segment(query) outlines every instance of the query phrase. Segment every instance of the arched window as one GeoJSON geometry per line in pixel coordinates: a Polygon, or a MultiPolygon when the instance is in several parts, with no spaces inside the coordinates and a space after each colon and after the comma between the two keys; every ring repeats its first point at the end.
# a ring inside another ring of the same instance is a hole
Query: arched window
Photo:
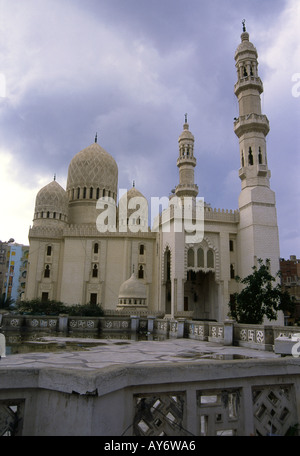
{"type": "Polygon", "coordinates": [[[83,192],[83,199],[86,199],[86,193],[87,189],[88,188],[84,187],[83,192]]]}
{"type": "Polygon", "coordinates": [[[207,267],[210,268],[214,268],[214,254],[212,250],[211,249],[207,251],[207,267]]]}
{"type": "Polygon", "coordinates": [[[97,188],[96,193],[96,199],[98,200],[100,196],[100,190],[101,189],[97,188]]]}
{"type": "Polygon", "coordinates": [[[164,254],[164,280],[166,281],[170,281],[171,279],[171,253],[169,249],[170,248],[167,248],[164,254]]]}
{"type": "Polygon", "coordinates": [[[253,165],[253,156],[251,147],[249,147],[248,162],[249,165],[253,165]]]}
{"type": "Polygon", "coordinates": [[[48,265],[46,265],[44,272],[44,276],[45,278],[49,278],[50,276],[50,266],[48,265]]]}
{"type": "Polygon", "coordinates": [[[51,256],[52,252],[52,246],[50,245],[48,246],[47,247],[47,256],[51,256]]]}
{"type": "Polygon", "coordinates": [[[80,197],[80,189],[78,186],[77,191],[77,199],[81,198],[80,197]]]}
{"type": "Polygon", "coordinates": [[[91,200],[93,197],[93,187],[91,187],[90,190],[90,195],[89,196],[91,200]]]}
{"type": "Polygon", "coordinates": [[[244,155],[242,151],[241,162],[242,160],[242,167],[244,167],[244,155]]]}
{"type": "Polygon", "coordinates": [[[141,244],[139,249],[139,253],[140,255],[144,255],[144,246],[145,245],[141,244]]]}
{"type": "Polygon", "coordinates": [[[98,254],[99,250],[99,246],[98,243],[95,243],[94,246],[94,254],[98,254]]]}
{"type": "Polygon", "coordinates": [[[98,276],[98,266],[95,264],[93,267],[92,273],[92,277],[95,278],[99,277],[98,276]]]}
{"type": "Polygon", "coordinates": [[[193,249],[189,249],[188,252],[188,267],[194,267],[194,251],[193,249]]]}
{"type": "Polygon", "coordinates": [[[138,277],[139,279],[143,279],[144,277],[144,269],[142,265],[140,265],[138,272],[138,277]]]}
{"type": "Polygon", "coordinates": [[[48,210],[47,214],[47,218],[50,218],[50,212],[48,210]]]}
{"type": "Polygon", "coordinates": [[[258,160],[259,164],[262,164],[262,156],[261,149],[259,146],[258,160]]]}
{"type": "Polygon", "coordinates": [[[202,248],[199,248],[197,252],[197,266],[200,267],[204,267],[204,252],[202,248]]]}
{"type": "Polygon", "coordinates": [[[230,266],[230,278],[233,279],[235,278],[235,271],[234,266],[232,263],[230,266]]]}

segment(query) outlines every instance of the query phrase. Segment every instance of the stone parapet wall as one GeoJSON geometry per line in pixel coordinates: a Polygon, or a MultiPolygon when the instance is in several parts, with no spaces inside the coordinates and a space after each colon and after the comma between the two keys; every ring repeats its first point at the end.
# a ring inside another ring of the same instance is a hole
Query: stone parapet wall
{"type": "MultiPolygon", "coordinates": [[[[232,325],[233,332],[232,341],[232,345],[262,350],[273,350],[275,339],[280,336],[290,337],[294,334],[300,332],[300,328],[297,326],[283,326],[261,325],[239,324],[233,321],[231,322],[225,322],[226,325],[232,325]]],[[[225,332],[224,323],[195,320],[185,320],[185,336],[192,339],[224,343],[225,332]]]]}
{"type": "MultiPolygon", "coordinates": [[[[257,435],[287,435],[295,430],[300,416],[300,377],[298,360],[291,358],[233,361],[191,363],[127,365],[92,370],[88,373],[84,370],[55,367],[32,368],[21,366],[0,368],[0,413],[11,420],[11,428],[7,431],[20,436],[120,436],[126,437],[133,436],[186,436],[190,437],[228,435],[244,436],[257,435]]],[[[6,431],[7,421],[1,420],[1,432],[6,431]]]]}
{"type": "Polygon", "coordinates": [[[300,332],[300,328],[296,326],[283,326],[261,325],[239,324],[233,321],[218,322],[184,319],[186,318],[159,318],[159,314],[154,315],[147,312],[135,312],[135,316],[129,313],[112,311],[102,317],[84,317],[63,315],[57,316],[38,316],[22,315],[0,314],[0,328],[6,331],[16,331],[20,330],[53,332],[93,332],[98,334],[112,332],[133,332],[137,333],[141,332],[161,335],[168,337],[180,338],[184,337],[197,340],[216,342],[221,344],[238,346],[261,350],[273,350],[276,337],[290,337],[294,334],[300,332]]]}

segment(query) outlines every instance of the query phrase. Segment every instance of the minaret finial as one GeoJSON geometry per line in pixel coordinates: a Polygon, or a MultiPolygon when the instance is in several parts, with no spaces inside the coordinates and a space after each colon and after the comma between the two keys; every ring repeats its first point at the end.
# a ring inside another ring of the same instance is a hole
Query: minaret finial
{"type": "Polygon", "coordinates": [[[187,113],[185,113],[185,122],[187,125],[187,113]]]}
{"type": "Polygon", "coordinates": [[[243,32],[246,32],[246,27],[245,23],[246,21],[244,18],[242,22],[243,28],[243,32]]]}
{"type": "Polygon", "coordinates": [[[96,131],[95,139],[95,143],[97,143],[97,133],[96,131]]]}
{"type": "Polygon", "coordinates": [[[56,181],[56,172],[54,175],[54,181],[56,181]]]}
{"type": "Polygon", "coordinates": [[[135,180],[133,180],[132,185],[134,189],[135,187],[135,180]]]}

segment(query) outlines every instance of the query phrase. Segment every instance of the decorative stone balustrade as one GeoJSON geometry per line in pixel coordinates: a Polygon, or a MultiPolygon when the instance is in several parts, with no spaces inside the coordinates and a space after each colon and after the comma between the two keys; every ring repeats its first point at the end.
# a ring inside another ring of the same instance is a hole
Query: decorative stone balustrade
{"type": "MultiPolygon", "coordinates": [[[[202,446],[195,436],[218,436],[225,435],[244,436],[291,435],[299,428],[300,406],[299,396],[300,380],[298,359],[288,358],[234,361],[189,363],[136,364],[112,366],[108,369],[90,369],[87,376],[87,368],[75,370],[61,366],[41,367],[15,366],[0,368],[0,431],[1,435],[26,436],[111,436],[123,436],[122,441],[131,436],[151,436],[151,441],[155,446],[155,436],[187,436],[186,445],[192,445],[189,449],[201,451],[202,446]]],[[[177,442],[168,440],[167,445],[177,442]]]]}
{"type": "Polygon", "coordinates": [[[93,332],[98,334],[111,332],[120,333],[145,333],[162,335],[166,337],[180,338],[185,337],[202,341],[211,341],[227,345],[233,345],[262,350],[273,350],[275,340],[279,337],[290,337],[294,334],[300,332],[300,327],[283,326],[238,324],[233,321],[218,322],[194,320],[187,320],[183,318],[160,318],[156,315],[149,315],[145,312],[138,312],[134,315],[112,311],[103,317],[74,317],[66,315],[54,316],[40,316],[22,315],[0,314],[0,327],[6,331],[18,331],[22,330],[33,331],[77,332],[93,332]]]}

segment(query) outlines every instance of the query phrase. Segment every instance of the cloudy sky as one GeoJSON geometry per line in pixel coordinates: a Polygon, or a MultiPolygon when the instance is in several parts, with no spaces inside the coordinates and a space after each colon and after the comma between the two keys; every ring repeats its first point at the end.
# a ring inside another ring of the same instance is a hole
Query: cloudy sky
{"type": "Polygon", "coordinates": [[[194,133],[197,164],[195,176],[200,195],[214,208],[237,209],[240,184],[238,169],[240,165],[238,140],[233,131],[233,118],[238,116],[238,105],[233,89],[236,79],[234,53],[239,43],[244,18],[250,38],[259,52],[259,74],[263,81],[262,109],[269,119],[271,128],[267,141],[268,164],[272,174],[271,187],[276,193],[281,255],[286,258],[295,253],[300,258],[299,214],[300,200],[299,190],[300,64],[300,0],[76,0],[75,0],[0,0],[0,240],[7,241],[11,236],[19,243],[28,243],[28,230],[32,222],[36,192],[56,176],[59,183],[65,188],[69,163],[75,154],[92,143],[97,131],[99,144],[116,159],[119,169],[119,188],[130,188],[133,180],[140,191],[148,198],[152,196],[167,196],[178,183],[177,157],[179,136],[187,112],[190,129],[194,133]]]}

